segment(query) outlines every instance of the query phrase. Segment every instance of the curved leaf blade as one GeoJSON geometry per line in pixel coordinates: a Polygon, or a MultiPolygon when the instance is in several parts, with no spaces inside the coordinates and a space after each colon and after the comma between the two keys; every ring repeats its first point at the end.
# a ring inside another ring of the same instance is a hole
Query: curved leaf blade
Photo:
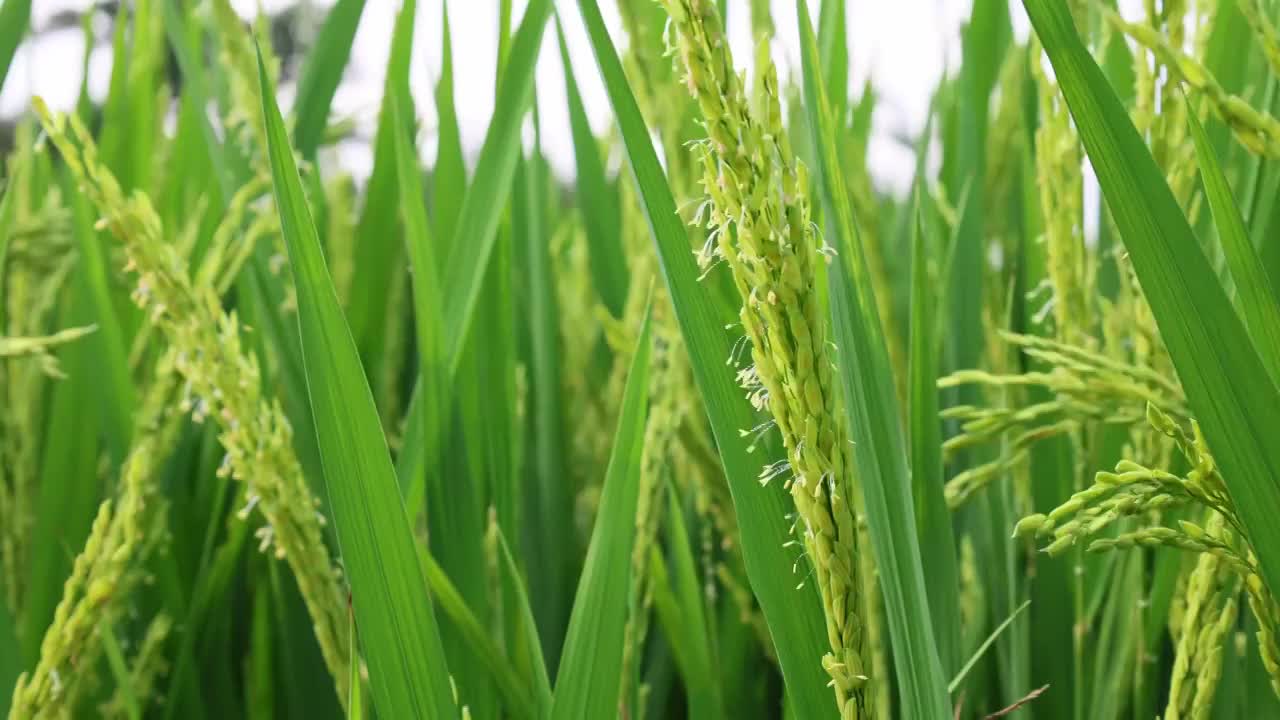
{"type": "Polygon", "coordinates": [[[636,350],[629,369],[617,429],[603,487],[603,493],[567,631],[551,707],[552,720],[611,717],[616,711],[622,668],[624,632],[627,619],[631,577],[631,556],[635,538],[635,518],[639,494],[639,472],[647,410],[651,348],[650,315],[646,310],[636,350]]]}
{"type": "Polygon", "coordinates": [[[1192,110],[1188,114],[1205,191],[1231,275],[1239,295],[1239,304],[1245,323],[1273,381],[1280,384],[1280,304],[1263,262],[1246,229],[1244,221],[1206,131],[1192,110]]]}

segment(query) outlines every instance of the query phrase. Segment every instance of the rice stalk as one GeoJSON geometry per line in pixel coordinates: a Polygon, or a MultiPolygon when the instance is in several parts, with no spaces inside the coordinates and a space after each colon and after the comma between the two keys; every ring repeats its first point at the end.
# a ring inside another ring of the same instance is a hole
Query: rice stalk
{"type": "Polygon", "coordinates": [[[797,504],[797,526],[823,600],[831,652],[821,660],[830,676],[842,718],[874,717],[874,688],[869,684],[872,652],[865,605],[870,599],[861,574],[850,467],[824,335],[825,325],[814,286],[817,246],[805,194],[808,182],[804,166],[795,162],[782,124],[775,73],[766,51],[757,58],[757,91],[750,101],[735,69],[714,4],[701,0],[669,0],[663,3],[672,19],[675,46],[690,91],[698,102],[709,136],[694,147],[703,164],[703,185],[710,198],[702,209],[709,234],[700,258],[705,268],[718,261],[727,262],[743,304],[739,318],[751,344],[752,365],[737,374],[755,408],[769,411],[787,449],[787,458],[764,468],[762,483],[782,477],[797,504]]]}

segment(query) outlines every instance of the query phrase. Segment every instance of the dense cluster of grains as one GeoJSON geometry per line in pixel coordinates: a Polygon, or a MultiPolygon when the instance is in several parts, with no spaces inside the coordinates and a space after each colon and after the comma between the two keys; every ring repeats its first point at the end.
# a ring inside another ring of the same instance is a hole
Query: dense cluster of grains
{"type": "Polygon", "coordinates": [[[82,663],[88,667],[103,654],[101,641],[96,634],[107,631],[124,613],[137,586],[147,578],[143,562],[166,536],[163,502],[158,493],[156,466],[171,445],[176,427],[167,403],[174,384],[170,375],[158,381],[140,413],[136,442],[124,466],[115,499],[102,502],[82,551],[76,558],[53,617],[42,641],[38,665],[18,679],[9,715],[10,720],[65,717],[72,712],[84,689],[85,676],[75,669],[82,663]]]}
{"type": "Polygon", "coordinates": [[[698,144],[708,201],[700,213],[709,233],[701,258],[706,265],[722,260],[728,264],[744,305],[739,316],[751,348],[752,364],[739,372],[739,379],[757,409],[768,410],[786,445],[787,458],[764,469],[762,482],[780,478],[789,484],[798,512],[797,524],[823,600],[831,652],[822,662],[831,675],[842,718],[868,717],[874,712],[867,684],[870,666],[850,458],[839,414],[815,283],[815,266],[820,256],[806,198],[808,182],[804,166],[795,161],[782,125],[776,75],[764,44],[757,60],[757,89],[750,101],[734,66],[714,4],[698,0],[664,2],[673,22],[675,45],[690,90],[699,104],[709,137],[698,144]]]}
{"type": "Polygon", "coordinates": [[[221,472],[248,484],[248,503],[239,513],[244,520],[256,509],[267,522],[256,533],[262,550],[289,562],[314,623],[314,631],[341,698],[345,702],[350,673],[345,593],[325,543],[319,501],[307,486],[292,445],[292,430],[278,403],[263,398],[257,361],[241,347],[241,329],[234,315],[222,311],[210,286],[193,284],[173,246],[164,241],[162,228],[146,196],[138,193],[127,199],[111,174],[99,163],[92,139],[75,116],[54,118],[42,109],[44,125],[87,194],[103,215],[102,225],[124,244],[130,268],[139,278],[133,297],[167,336],[171,346],[173,368],[185,381],[180,407],[198,422],[211,417],[223,428],[219,438],[226,452],[221,472]]]}

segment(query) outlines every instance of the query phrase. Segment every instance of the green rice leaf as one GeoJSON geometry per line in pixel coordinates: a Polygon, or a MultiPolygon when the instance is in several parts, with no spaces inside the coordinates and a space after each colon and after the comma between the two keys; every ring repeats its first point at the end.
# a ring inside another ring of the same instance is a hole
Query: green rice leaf
{"type": "Polygon", "coordinates": [[[867,267],[850,208],[821,75],[818,52],[806,0],[797,0],[806,106],[823,183],[824,198],[833,212],[831,228],[836,234],[835,245],[841,257],[829,264],[831,310],[835,341],[838,348],[845,409],[853,442],[855,471],[863,493],[868,526],[880,580],[903,716],[915,718],[944,718],[950,716],[950,702],[934,637],[911,493],[912,486],[890,364],[867,267]]]}
{"type": "Polygon", "coordinates": [[[439,257],[447,257],[450,250],[449,242],[453,239],[460,209],[466,188],[467,181],[454,98],[453,52],[447,1],[441,4],[442,34],[441,38],[442,60],[440,75],[435,91],[437,115],[437,160],[434,168],[433,205],[435,219],[436,241],[441,243],[439,257]]]}
{"type": "Polygon", "coordinates": [[[528,341],[526,360],[529,376],[530,435],[527,448],[529,471],[523,497],[531,504],[524,518],[525,538],[532,546],[561,548],[557,553],[539,553],[525,559],[530,573],[530,587],[547,658],[555,664],[569,615],[579,542],[566,518],[573,516],[575,487],[568,481],[561,358],[559,312],[545,200],[543,166],[535,147],[534,155],[519,162],[520,176],[515,184],[518,191],[512,214],[519,231],[512,233],[524,247],[517,248],[527,306],[524,315],[528,341]]]}
{"type": "MultiPolygon", "coordinates": [[[[103,408],[110,416],[106,429],[111,443],[112,457],[117,464],[123,462],[129,447],[136,400],[136,395],[130,371],[126,337],[113,300],[105,251],[101,234],[95,230],[89,208],[82,194],[68,192],[68,199],[72,212],[72,233],[76,241],[86,289],[93,302],[93,322],[98,326],[97,337],[91,342],[100,343],[101,358],[106,389],[103,408]]],[[[71,188],[74,184],[67,180],[63,187],[71,188]]]]}
{"type": "Polygon", "coordinates": [[[323,258],[318,236],[307,206],[284,125],[260,56],[259,72],[276,200],[296,285],[305,374],[315,421],[331,512],[352,596],[355,616],[369,668],[374,706],[387,718],[443,718],[456,716],[445,660],[431,602],[414,547],[412,530],[401,498],[372,395],[323,258]]]}
{"type": "MultiPolygon", "coordinates": [[[[17,213],[18,193],[14,191],[13,178],[18,174],[13,167],[18,163],[10,163],[11,174],[7,181],[0,189],[0,298],[5,290],[5,265],[12,235],[13,221],[17,213]]],[[[4,302],[0,302],[0,328],[7,327],[6,311],[4,302]]]]}
{"type": "Polygon", "coordinates": [[[525,112],[533,97],[534,70],[543,32],[551,11],[551,0],[531,0],[511,43],[510,56],[498,84],[498,95],[493,115],[477,163],[472,183],[463,201],[443,280],[443,295],[446,303],[444,336],[452,342],[448,356],[450,372],[455,372],[475,308],[485,271],[493,250],[502,208],[506,206],[520,153],[520,132],[525,112]]]}
{"type": "Polygon", "coordinates": [[[959,689],[967,675],[1001,634],[1011,625],[1021,612],[1030,605],[1030,601],[1024,601],[1013,613],[997,626],[959,670],[948,684],[948,692],[954,692],[959,689]]]}
{"type": "Polygon", "coordinates": [[[1271,440],[1280,424],[1280,395],[1222,287],[1216,283],[1210,265],[1155,162],[1121,104],[1077,34],[1067,8],[1054,0],[1024,0],[1026,10],[1051,62],[1061,88],[1193,411],[1201,426],[1259,560],[1264,580],[1271,589],[1280,588],[1280,524],[1274,523],[1274,509],[1280,506],[1280,445],[1271,440]]]}
{"type": "Polygon", "coordinates": [[[631,579],[631,556],[636,532],[635,517],[639,494],[639,472],[647,410],[651,348],[650,314],[647,309],[628,375],[599,508],[564,643],[550,714],[553,720],[610,717],[616,712],[622,668],[624,632],[627,618],[631,579]]]}
{"type": "Polygon", "coordinates": [[[724,364],[732,349],[724,314],[717,314],[699,277],[686,231],[641,115],[595,0],[578,0],[627,153],[662,267],[663,274],[690,357],[694,377],[712,428],[737,517],[748,578],[768,624],[790,701],[800,717],[822,717],[832,712],[832,698],[820,660],[827,648],[825,620],[812,582],[797,590],[795,578],[787,573],[794,560],[784,546],[791,538],[786,515],[794,508],[786,491],[777,483],[761,487],[756,480],[762,461],[747,452],[747,442],[739,436],[739,429],[753,427],[754,415],[724,364]]]}
{"type": "Polygon", "coordinates": [[[1188,115],[1205,190],[1232,278],[1239,296],[1238,305],[1251,338],[1274,384],[1280,385],[1280,306],[1277,302],[1278,297],[1256,248],[1252,242],[1237,204],[1207,134],[1192,110],[1188,115]]]}
{"type": "Polygon", "coordinates": [[[0,6],[0,89],[2,89],[17,48],[28,29],[32,5],[32,0],[5,0],[0,6]]]}
{"type": "Polygon", "coordinates": [[[332,101],[350,56],[355,35],[365,4],[365,0],[337,0],[327,14],[314,44],[304,60],[298,84],[295,111],[294,142],[300,154],[305,158],[312,159],[324,135],[332,101]]]}
{"type": "MultiPolygon", "coordinates": [[[[412,427],[416,435],[407,438],[407,442],[420,444],[424,462],[418,464],[416,473],[403,488],[410,519],[416,518],[422,506],[425,493],[427,468],[436,468],[451,407],[451,395],[444,362],[444,342],[441,335],[442,309],[435,251],[426,210],[416,147],[405,131],[394,135],[394,153],[397,169],[400,207],[412,273],[413,312],[419,370],[419,386],[426,393],[414,407],[419,416],[412,427]]],[[[413,127],[412,118],[405,120],[401,113],[413,106],[406,96],[392,102],[395,129],[413,127]]]]}
{"type": "Polygon", "coordinates": [[[564,74],[577,172],[577,191],[588,239],[588,264],[596,290],[612,315],[617,318],[622,317],[629,278],[621,244],[620,217],[616,196],[607,180],[596,140],[591,131],[572,67],[571,59],[565,42],[563,29],[557,16],[557,35],[564,74]]]}
{"type": "Polygon", "coordinates": [[[834,0],[821,3],[819,13],[818,41],[822,60],[823,75],[827,82],[827,96],[831,104],[831,113],[838,129],[842,130],[848,101],[849,63],[847,40],[847,4],[845,0],[834,0]]]}
{"type": "MultiPolygon", "coordinates": [[[[31,530],[30,568],[25,581],[21,645],[9,650],[32,666],[39,657],[43,637],[62,595],[64,581],[71,571],[73,558],[65,549],[82,547],[89,533],[101,496],[101,485],[97,473],[100,449],[99,437],[107,413],[99,371],[99,349],[94,343],[97,338],[85,338],[61,347],[56,355],[67,378],[52,385],[48,408],[45,444],[39,467],[38,500],[33,504],[34,524],[31,530]]],[[[93,303],[82,279],[74,284],[69,313],[63,313],[60,324],[67,326],[88,322],[93,303]]]]}
{"type": "Polygon", "coordinates": [[[912,225],[909,416],[912,492],[920,547],[932,549],[921,556],[939,658],[946,672],[958,667],[961,654],[957,559],[951,516],[945,499],[937,382],[940,345],[937,333],[936,301],[925,237],[921,192],[917,189],[915,217],[912,225]]]}
{"type": "Polygon", "coordinates": [[[520,636],[514,643],[518,649],[517,653],[531,677],[535,699],[535,716],[541,720],[550,717],[553,696],[546,665],[541,650],[541,644],[532,609],[525,586],[504,534],[499,527],[497,531],[500,554],[504,572],[514,591],[520,636]]]}
{"type": "Polygon", "coordinates": [[[400,199],[396,186],[395,137],[406,129],[396,127],[391,102],[398,96],[408,96],[409,78],[416,0],[406,0],[397,16],[392,36],[383,96],[373,145],[374,163],[367,187],[364,207],[355,230],[356,246],[351,286],[361,290],[351,294],[347,309],[348,319],[366,369],[382,369],[390,314],[388,307],[394,282],[391,276],[396,272],[402,257],[402,246],[397,236],[397,207],[400,199]]]}
{"type": "Polygon", "coordinates": [[[491,638],[488,630],[476,615],[443,570],[422,544],[418,548],[422,568],[433,596],[443,613],[453,622],[473,650],[484,659],[486,668],[513,717],[534,718],[533,695],[521,681],[499,647],[491,638]]]}

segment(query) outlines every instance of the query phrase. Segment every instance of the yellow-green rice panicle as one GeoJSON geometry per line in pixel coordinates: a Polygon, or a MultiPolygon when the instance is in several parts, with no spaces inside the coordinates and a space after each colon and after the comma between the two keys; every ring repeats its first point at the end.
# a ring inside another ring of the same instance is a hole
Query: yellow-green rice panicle
{"type": "MultiPolygon", "coordinates": [[[[1220,557],[1205,552],[1197,558],[1195,567],[1189,575],[1184,593],[1185,603],[1170,681],[1169,698],[1163,720],[1178,720],[1185,717],[1194,718],[1206,717],[1208,705],[1204,700],[1212,698],[1212,685],[1216,685],[1216,671],[1220,670],[1222,636],[1217,632],[1220,628],[1219,616],[1229,609],[1234,613],[1234,600],[1221,597],[1220,588],[1224,563],[1220,557]]],[[[1211,513],[1204,529],[1215,536],[1223,530],[1222,515],[1211,513]]]]}
{"type": "MultiPolygon", "coordinates": [[[[620,703],[629,704],[632,679],[636,677],[636,668],[648,631],[653,592],[649,561],[656,544],[663,506],[663,480],[669,468],[678,418],[676,409],[677,401],[670,383],[672,347],[669,342],[671,332],[679,332],[670,322],[655,323],[654,330],[661,329],[663,336],[655,336],[650,385],[650,409],[646,424],[640,471],[640,492],[636,515],[636,540],[632,553],[632,577],[635,583],[624,638],[622,682],[620,688],[620,703]]],[[[662,312],[669,315],[672,311],[666,301],[662,312]]],[[[639,287],[648,283],[635,282],[639,287]]]]}
{"type": "Polygon", "coordinates": [[[214,33],[221,45],[220,56],[221,66],[230,70],[227,74],[230,91],[231,106],[227,111],[225,120],[229,128],[248,133],[249,137],[241,138],[241,142],[265,163],[267,141],[265,121],[260,110],[260,96],[256,55],[253,42],[255,35],[259,47],[263,49],[263,59],[268,75],[274,86],[279,80],[280,62],[270,50],[270,33],[263,24],[265,18],[260,16],[259,21],[251,31],[246,31],[245,23],[235,11],[229,0],[213,0],[211,4],[214,33]]]}
{"type": "Polygon", "coordinates": [[[311,495],[292,445],[292,429],[278,402],[263,396],[261,375],[255,357],[242,348],[240,327],[234,314],[225,312],[211,286],[194,286],[174,245],[165,242],[163,228],[147,197],[139,192],[126,199],[112,175],[98,162],[93,141],[75,116],[54,118],[39,100],[35,105],[48,132],[85,193],[103,215],[100,223],[122,242],[129,260],[127,268],[139,277],[133,298],[163,332],[172,348],[173,367],[185,380],[180,407],[198,422],[212,417],[222,429],[219,440],[227,453],[218,473],[246,482],[249,504],[238,512],[245,520],[256,508],[267,522],[256,532],[261,549],[289,562],[312,620],[315,635],[342,702],[346,703],[349,678],[345,591],[324,541],[318,499],[311,495]]]}
{"type": "Polygon", "coordinates": [[[1265,9],[1261,0],[1240,0],[1235,4],[1253,32],[1262,50],[1272,74],[1280,75],[1280,35],[1268,16],[1269,10],[1265,9]]]}
{"type": "Polygon", "coordinates": [[[1280,121],[1269,114],[1255,109],[1239,96],[1228,93],[1203,64],[1173,45],[1160,32],[1148,25],[1128,22],[1112,10],[1106,8],[1103,12],[1107,21],[1153,53],[1158,61],[1192,88],[1205,96],[1214,112],[1228,125],[1239,141],[1253,153],[1273,158],[1280,157],[1280,121]]]}
{"type": "Polygon", "coordinates": [[[1064,100],[1039,63],[1033,63],[1033,75],[1039,90],[1040,124],[1036,131],[1036,166],[1041,210],[1044,220],[1045,266],[1053,292],[1051,299],[1056,336],[1063,341],[1080,342],[1088,338],[1091,319],[1089,301],[1092,295],[1088,282],[1087,261],[1083,232],[1083,176],[1081,168],[1083,153],[1064,100]]]}
{"type": "Polygon", "coordinates": [[[102,650],[96,636],[99,626],[112,623],[121,615],[144,576],[142,565],[151,549],[166,533],[156,483],[156,467],[163,459],[158,447],[163,438],[159,432],[164,406],[154,402],[142,412],[137,439],[124,465],[116,499],[102,502],[81,553],[76,558],[50,625],[46,629],[37,666],[20,676],[14,691],[9,720],[64,717],[74,712],[73,700],[79,695],[71,685],[81,682],[102,650]]]}
{"type": "Polygon", "coordinates": [[[738,377],[756,408],[770,412],[786,446],[787,458],[764,469],[762,481],[783,476],[799,510],[797,524],[823,601],[831,652],[821,660],[830,676],[842,718],[873,717],[874,691],[868,684],[871,662],[860,567],[850,460],[825,341],[825,325],[814,284],[817,244],[805,194],[808,184],[804,167],[794,160],[782,124],[775,72],[766,51],[757,55],[757,90],[752,103],[737,75],[714,3],[707,0],[663,0],[674,29],[674,44],[689,89],[699,104],[708,135],[697,148],[703,168],[703,185],[710,198],[705,208],[709,242],[700,255],[703,264],[726,261],[743,303],[739,317],[751,346],[752,365],[739,371],[738,377]]]}

